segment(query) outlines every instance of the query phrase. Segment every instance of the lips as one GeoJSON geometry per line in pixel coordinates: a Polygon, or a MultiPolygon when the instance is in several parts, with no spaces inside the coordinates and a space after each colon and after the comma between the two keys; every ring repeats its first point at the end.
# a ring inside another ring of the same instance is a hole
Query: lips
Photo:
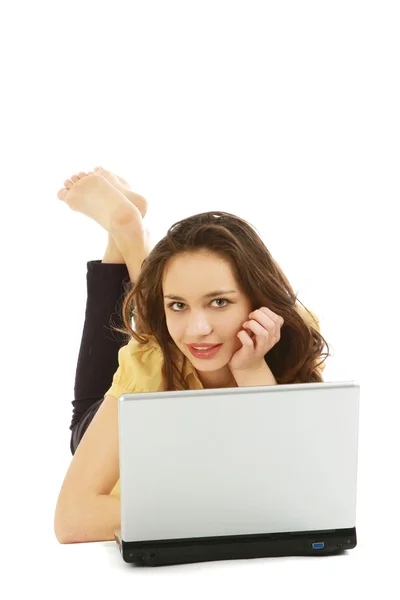
{"type": "Polygon", "coordinates": [[[189,347],[195,349],[195,347],[202,348],[213,348],[221,344],[208,344],[200,343],[198,344],[188,344],[189,347]]]}
{"type": "Polygon", "coordinates": [[[191,345],[188,345],[189,350],[191,354],[195,357],[199,359],[210,359],[214,357],[219,351],[221,348],[223,344],[221,343],[222,344],[217,344],[212,346],[207,349],[203,348],[204,349],[199,350],[195,348],[191,345]]]}

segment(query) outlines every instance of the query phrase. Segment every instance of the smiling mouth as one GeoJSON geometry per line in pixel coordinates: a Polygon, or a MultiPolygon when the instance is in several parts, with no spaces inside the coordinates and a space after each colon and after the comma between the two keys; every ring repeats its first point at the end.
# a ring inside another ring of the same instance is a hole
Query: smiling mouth
{"type": "Polygon", "coordinates": [[[188,344],[188,348],[189,347],[196,349],[211,349],[217,346],[222,345],[220,344],[216,344],[204,345],[198,344],[200,345],[194,344],[188,344]]]}
{"type": "Polygon", "coordinates": [[[208,348],[203,348],[199,350],[190,346],[188,346],[189,350],[190,350],[191,354],[198,358],[202,358],[206,359],[214,357],[219,351],[221,347],[224,344],[218,344],[214,346],[207,349],[208,348]]]}

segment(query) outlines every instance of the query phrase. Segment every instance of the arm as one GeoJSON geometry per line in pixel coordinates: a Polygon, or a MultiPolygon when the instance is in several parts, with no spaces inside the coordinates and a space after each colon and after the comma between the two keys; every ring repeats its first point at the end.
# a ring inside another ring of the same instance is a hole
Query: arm
{"type": "Polygon", "coordinates": [[[232,371],[234,377],[239,387],[250,386],[263,386],[278,385],[276,380],[274,376],[265,360],[261,368],[257,370],[251,371],[241,370],[243,371],[232,371]]]}
{"type": "Polygon", "coordinates": [[[120,498],[115,496],[105,495],[97,495],[90,500],[87,505],[81,507],[81,519],[85,518],[85,523],[78,522],[76,529],[71,525],[64,536],[61,530],[55,529],[57,539],[61,544],[93,542],[100,541],[115,541],[114,531],[120,528],[120,498]]]}
{"type": "Polygon", "coordinates": [[[72,432],[71,439],[71,450],[73,454],[104,398],[104,394],[110,386],[114,374],[118,367],[118,349],[127,343],[128,339],[123,340],[121,335],[111,330],[110,319],[116,327],[123,327],[123,322],[120,315],[126,286],[129,282],[128,270],[125,264],[104,263],[99,260],[87,262],[87,301],[83,331],[76,370],[74,391],[73,412],[70,428],[72,432]]]}
{"type": "Polygon", "coordinates": [[[93,419],[90,426],[81,441],[73,457],[63,482],[57,501],[54,520],[54,530],[59,543],[69,543],[103,541],[110,541],[114,539],[114,531],[120,528],[120,498],[109,495],[119,478],[118,406],[118,400],[108,394],[93,419]]]}

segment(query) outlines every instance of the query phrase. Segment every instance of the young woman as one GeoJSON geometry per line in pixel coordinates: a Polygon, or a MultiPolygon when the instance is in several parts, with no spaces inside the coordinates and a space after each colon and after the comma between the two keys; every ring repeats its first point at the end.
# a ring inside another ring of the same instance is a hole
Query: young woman
{"type": "Polygon", "coordinates": [[[102,168],[72,176],[57,195],[72,208],[95,220],[109,233],[108,244],[103,260],[87,262],[87,301],[84,327],[76,372],[74,410],[71,425],[71,450],[73,457],[58,498],[54,522],[57,539],[62,543],[114,540],[113,532],[120,527],[118,434],[118,398],[123,393],[314,382],[320,382],[330,347],[320,333],[317,317],[298,303],[291,285],[252,226],[240,217],[222,211],[201,213],[175,223],[152,250],[143,222],[147,209],[147,200],[131,191],[126,181],[102,168]]]}

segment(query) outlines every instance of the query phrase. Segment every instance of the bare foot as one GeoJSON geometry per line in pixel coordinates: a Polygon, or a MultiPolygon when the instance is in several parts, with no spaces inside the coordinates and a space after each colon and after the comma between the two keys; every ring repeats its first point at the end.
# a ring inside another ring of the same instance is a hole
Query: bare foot
{"type": "MultiPolygon", "coordinates": [[[[95,167],[94,172],[101,175],[124,194],[130,202],[136,206],[144,219],[148,209],[148,201],[142,196],[132,191],[128,182],[124,179],[116,174],[101,167],[95,167]]],[[[153,246],[151,239],[149,228],[145,228],[144,232],[145,236],[145,242],[148,254],[150,252],[153,246]]],[[[90,170],[89,174],[93,172],[90,170]]]]}
{"type": "Polygon", "coordinates": [[[79,212],[93,219],[112,235],[116,230],[128,226],[130,231],[134,228],[139,234],[144,232],[141,212],[134,203],[130,202],[125,195],[105,178],[98,174],[81,172],[77,175],[73,175],[70,180],[65,180],[64,187],[57,192],[57,197],[62,200],[73,210],[79,212]]]}
{"type": "Polygon", "coordinates": [[[143,219],[147,212],[148,207],[148,203],[146,199],[142,196],[131,191],[129,183],[125,180],[117,175],[116,175],[110,171],[106,170],[101,167],[97,167],[94,169],[94,173],[102,175],[106,179],[127,197],[130,202],[136,206],[139,210],[143,219]]]}

